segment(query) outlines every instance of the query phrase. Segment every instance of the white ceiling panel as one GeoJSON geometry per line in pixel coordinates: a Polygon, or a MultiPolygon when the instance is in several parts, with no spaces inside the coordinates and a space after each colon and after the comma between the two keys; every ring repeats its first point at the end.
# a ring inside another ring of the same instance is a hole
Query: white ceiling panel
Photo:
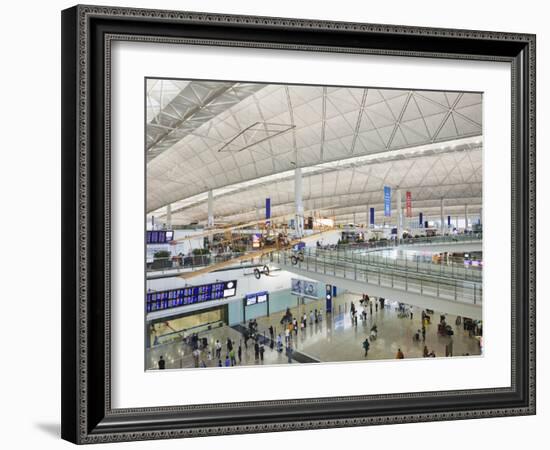
{"type": "MultiPolygon", "coordinates": [[[[292,199],[292,172],[297,164],[303,168],[309,200],[319,206],[335,201],[335,192],[344,195],[340,200],[357,202],[358,197],[375,198],[380,197],[379,188],[386,182],[402,182],[426,197],[441,195],[441,189],[424,186],[425,180],[441,184],[444,191],[455,192],[453,186],[467,177],[478,184],[481,176],[481,144],[467,147],[467,157],[456,155],[438,164],[436,153],[449,151],[447,142],[476,137],[481,142],[482,124],[482,95],[477,93],[438,92],[391,89],[272,85],[249,83],[149,80],[147,88],[147,211],[157,211],[168,204],[185,205],[185,199],[205,197],[197,206],[187,205],[172,215],[182,221],[204,220],[206,192],[209,188],[221,193],[230,188],[232,198],[224,207],[224,213],[234,218],[254,214],[266,194],[292,199]],[[369,155],[383,155],[410,148],[404,161],[396,159],[384,163],[374,159],[360,160],[369,155]],[[262,185],[261,180],[280,174],[284,177],[288,171],[290,178],[262,185]],[[423,146],[437,146],[420,158],[414,150],[423,146]],[[353,167],[342,169],[349,161],[355,161],[353,167]],[[243,183],[253,183],[245,188],[246,196],[242,194],[243,183]]],[[[459,195],[477,193],[475,187],[459,187],[459,195]]],[[[279,210],[286,211],[284,204],[279,210]]]]}

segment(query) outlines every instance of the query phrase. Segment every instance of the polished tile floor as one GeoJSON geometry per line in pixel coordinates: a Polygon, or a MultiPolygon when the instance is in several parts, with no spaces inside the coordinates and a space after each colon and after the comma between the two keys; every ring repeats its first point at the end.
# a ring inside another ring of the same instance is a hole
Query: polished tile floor
{"type": "MultiPolygon", "coordinates": [[[[306,359],[321,362],[334,362],[391,359],[395,358],[399,348],[406,358],[422,358],[424,344],[439,357],[445,357],[445,348],[452,338],[437,335],[440,312],[435,311],[427,328],[425,342],[412,340],[414,335],[421,327],[421,309],[412,307],[413,317],[400,317],[395,306],[386,304],[385,308],[376,310],[373,303],[372,314],[367,309],[367,320],[362,322],[359,313],[357,325],[352,324],[349,303],[353,302],[358,312],[362,311],[359,301],[361,295],[346,293],[335,298],[332,315],[324,314],[324,299],[290,309],[293,315],[306,313],[308,317],[307,327],[294,334],[290,344],[294,353],[291,363],[306,359]],[[368,355],[365,359],[362,343],[375,323],[378,329],[378,335],[375,340],[371,340],[368,355]],[[323,320],[317,324],[309,324],[309,313],[315,309],[323,309],[323,320]]],[[[208,359],[208,350],[201,351],[199,358],[208,367],[216,367],[219,361],[215,358],[214,345],[218,338],[222,344],[222,363],[228,353],[226,343],[228,338],[232,339],[236,350],[240,344],[242,348],[242,360],[237,359],[237,365],[288,364],[289,360],[285,350],[278,352],[266,344],[263,362],[255,359],[253,341],[249,340],[247,350],[241,333],[232,327],[224,326],[200,335],[208,338],[210,344],[212,359],[208,359]]],[[[194,368],[196,363],[189,346],[181,342],[176,342],[149,349],[146,356],[148,369],[155,369],[160,355],[165,359],[167,369],[194,368]]],[[[446,322],[453,327],[452,347],[454,356],[477,355],[481,353],[478,341],[460,326],[455,325],[456,316],[446,315],[446,322]]],[[[257,319],[259,334],[269,336],[268,328],[271,324],[275,329],[275,336],[280,333],[285,341],[283,328],[280,324],[282,312],[257,319]]]]}

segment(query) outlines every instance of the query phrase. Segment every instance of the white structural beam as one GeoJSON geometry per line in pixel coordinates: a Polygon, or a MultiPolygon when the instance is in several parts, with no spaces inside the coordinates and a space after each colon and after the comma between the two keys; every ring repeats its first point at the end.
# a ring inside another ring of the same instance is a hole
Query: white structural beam
{"type": "Polygon", "coordinates": [[[402,236],[403,224],[402,203],[401,194],[401,190],[397,188],[396,193],[396,197],[397,219],[397,241],[398,243],[402,236]]]}
{"type": "Polygon", "coordinates": [[[444,200],[445,199],[441,198],[440,207],[440,230],[442,235],[444,234],[445,230],[444,210],[444,200]]]}
{"type": "Polygon", "coordinates": [[[166,227],[169,229],[171,229],[172,225],[172,211],[171,204],[168,204],[166,207],[166,227]]]}
{"type": "Polygon", "coordinates": [[[464,205],[464,209],[465,227],[463,228],[467,229],[468,227],[468,204],[466,204],[464,205]]]}
{"type": "Polygon", "coordinates": [[[295,181],[294,185],[295,191],[295,229],[297,238],[301,238],[303,235],[304,217],[304,211],[302,197],[302,175],[301,168],[297,167],[295,170],[295,181]]]}
{"type": "Polygon", "coordinates": [[[214,225],[214,221],[213,202],[213,191],[209,189],[208,194],[208,221],[207,223],[209,227],[215,226],[214,225]]]}

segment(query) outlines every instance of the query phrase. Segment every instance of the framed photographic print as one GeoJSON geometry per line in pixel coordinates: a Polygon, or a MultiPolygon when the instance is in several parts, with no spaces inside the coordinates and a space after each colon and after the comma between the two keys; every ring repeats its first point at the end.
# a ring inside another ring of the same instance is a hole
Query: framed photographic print
{"type": "Polygon", "coordinates": [[[62,184],[63,188],[62,373],[62,437],[76,443],[91,443],[535,414],[535,35],[91,6],[76,6],[62,12],[62,184]]]}

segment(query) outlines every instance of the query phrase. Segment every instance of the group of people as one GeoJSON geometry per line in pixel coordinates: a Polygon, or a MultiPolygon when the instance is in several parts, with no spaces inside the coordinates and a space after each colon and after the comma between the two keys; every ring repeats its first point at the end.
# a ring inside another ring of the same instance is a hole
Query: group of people
{"type": "MultiPolygon", "coordinates": [[[[193,334],[186,338],[186,344],[191,346],[194,363],[194,367],[205,367],[215,365],[222,367],[231,367],[241,364],[243,359],[243,349],[241,343],[248,349],[248,340],[253,339],[254,357],[255,361],[264,363],[265,345],[269,345],[271,349],[281,353],[286,350],[288,362],[292,362],[294,344],[293,340],[298,337],[298,330],[305,331],[307,327],[321,323],[323,319],[322,309],[315,309],[294,315],[288,307],[280,321],[282,328],[278,334],[272,324],[268,328],[270,340],[266,339],[266,333],[260,336],[256,319],[249,320],[247,326],[243,331],[243,338],[238,344],[229,337],[223,345],[218,338],[209,349],[208,340],[193,334]]],[[[350,304],[350,314],[353,325],[357,326],[359,315],[366,326],[369,313],[373,318],[373,313],[378,312],[379,304],[383,309],[382,299],[378,300],[371,299],[368,294],[363,294],[359,301],[359,307],[353,301],[350,304]]],[[[426,339],[427,327],[431,322],[433,311],[426,309],[420,313],[421,325],[413,334],[413,341],[425,343],[426,339]]],[[[371,321],[371,326],[362,344],[365,359],[367,357],[372,343],[377,339],[379,331],[377,325],[371,321]]],[[[408,312],[407,317],[413,320],[413,312],[412,308],[407,309],[406,305],[399,303],[398,312],[408,312]]],[[[428,345],[423,345],[422,357],[436,357],[435,350],[429,350],[428,345]]],[[[445,356],[453,356],[453,338],[445,346],[445,356]]],[[[449,328],[443,314],[438,325],[438,330],[449,328]]],[[[157,363],[159,369],[166,369],[166,361],[161,355],[157,363]]],[[[395,359],[404,359],[405,355],[400,347],[395,354],[395,359]]]]}
{"type": "MultiPolygon", "coordinates": [[[[377,314],[378,310],[378,303],[382,304],[383,299],[378,300],[380,301],[371,300],[368,294],[363,294],[361,299],[359,301],[361,308],[360,316],[362,320],[365,324],[369,313],[372,317],[373,314],[373,304],[377,314]]],[[[359,313],[353,301],[352,301],[350,305],[350,310],[351,320],[353,325],[357,325],[359,313]]]]}
{"type": "MultiPolygon", "coordinates": [[[[368,294],[364,293],[359,301],[360,305],[362,309],[360,315],[364,325],[367,322],[368,314],[373,315],[373,305],[374,303],[375,312],[378,313],[378,302],[370,298],[368,294]]],[[[375,322],[370,329],[369,334],[362,344],[364,351],[364,356],[367,357],[370,346],[370,342],[376,340],[378,333],[378,328],[375,322]]],[[[350,310],[351,320],[353,325],[357,326],[358,322],[358,313],[357,309],[355,305],[352,300],[350,306],[350,310]]]]}
{"type": "MultiPolygon", "coordinates": [[[[434,312],[430,310],[423,310],[421,313],[421,328],[417,329],[413,336],[413,341],[418,342],[425,342],[426,338],[426,327],[430,324],[431,318],[430,314],[434,312]]],[[[362,306],[361,319],[366,321],[368,312],[372,315],[372,308],[373,302],[376,306],[376,311],[378,311],[378,303],[371,300],[367,293],[363,295],[359,302],[362,306]]],[[[367,357],[370,347],[372,341],[377,338],[378,330],[375,323],[370,330],[369,336],[363,341],[362,346],[364,350],[364,357],[367,357]]],[[[405,304],[400,303],[397,308],[399,317],[406,317],[412,320],[414,316],[412,308],[407,308],[405,304]]],[[[357,325],[357,310],[354,303],[351,301],[350,310],[352,324],[357,325]]],[[[423,357],[436,357],[434,349],[430,351],[426,345],[424,345],[423,352],[423,357]]],[[[452,356],[453,348],[451,339],[450,343],[446,344],[445,350],[446,356],[452,356]]],[[[394,358],[399,359],[404,359],[405,355],[399,347],[394,358]]],[[[445,326],[445,316],[442,316],[439,324],[445,326]]]]}
{"type": "MultiPolygon", "coordinates": [[[[212,366],[213,362],[217,360],[217,367],[232,367],[241,364],[243,359],[243,350],[241,340],[237,346],[235,341],[228,337],[224,347],[219,339],[216,340],[211,349],[206,346],[198,345],[192,342],[192,354],[195,368],[202,368],[212,366]]],[[[256,361],[263,362],[265,350],[264,341],[261,341],[256,334],[254,340],[254,357],[256,361]]],[[[157,363],[158,369],[162,370],[166,368],[166,361],[161,354],[157,363]]],[[[245,349],[248,348],[247,340],[244,340],[245,344],[245,349]]]]}
{"type": "MultiPolygon", "coordinates": [[[[305,311],[304,314],[297,317],[293,315],[288,307],[280,322],[284,326],[285,330],[285,336],[290,336],[293,331],[296,335],[298,333],[298,329],[306,329],[308,325],[308,315],[305,311]]],[[[309,311],[309,325],[317,324],[322,322],[322,310],[315,309],[309,311]]]]}

